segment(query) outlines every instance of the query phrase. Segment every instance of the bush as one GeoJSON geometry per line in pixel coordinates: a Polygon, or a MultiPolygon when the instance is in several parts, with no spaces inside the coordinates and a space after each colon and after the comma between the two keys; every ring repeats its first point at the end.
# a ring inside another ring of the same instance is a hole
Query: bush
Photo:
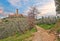
{"type": "MultiPolygon", "coordinates": [[[[1,39],[14,35],[18,32],[18,33],[23,34],[30,29],[30,27],[28,23],[26,18],[8,18],[4,19],[2,23],[0,25],[0,39],[1,39]],[[7,23],[6,24],[6,22],[7,22],[7,23]]],[[[32,29],[32,28],[31,27],[31,29],[32,29]]]]}

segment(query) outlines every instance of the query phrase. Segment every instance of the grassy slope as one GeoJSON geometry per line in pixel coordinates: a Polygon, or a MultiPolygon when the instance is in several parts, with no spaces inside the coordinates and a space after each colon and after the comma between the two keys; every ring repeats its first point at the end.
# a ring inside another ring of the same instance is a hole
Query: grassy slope
{"type": "Polygon", "coordinates": [[[1,39],[0,41],[26,41],[24,39],[31,37],[33,32],[35,32],[37,31],[33,28],[31,31],[27,31],[25,34],[21,34],[21,36],[18,32],[16,35],[8,37],[9,38],[1,39]]]}
{"type": "MultiPolygon", "coordinates": [[[[26,38],[31,37],[33,32],[37,32],[36,31],[34,28],[32,29],[31,30],[26,32],[25,34],[21,34],[17,33],[13,36],[7,37],[9,38],[1,39],[0,40],[1,41],[25,41],[26,38]]],[[[22,22],[26,20],[24,19],[26,18],[17,18],[19,19],[15,18],[11,18],[13,19],[7,18],[9,19],[4,19],[3,22],[5,24],[13,22],[11,23],[16,23],[14,22],[18,23],[16,21],[20,20],[19,21],[21,20],[22,22]],[[7,20],[8,20],[8,21],[7,22],[7,20]]],[[[25,23],[27,22],[23,22],[25,23]]],[[[2,27],[1,25],[0,27],[2,27]]],[[[9,24],[9,25],[10,25],[11,24],[9,24]]],[[[15,27],[15,24],[14,25],[15,27]]],[[[5,26],[6,25],[4,25],[4,26],[5,26]]],[[[23,27],[24,27],[24,26],[23,25],[23,27]]]]}
{"type": "Polygon", "coordinates": [[[47,24],[38,24],[38,26],[40,26],[45,29],[47,30],[52,28],[54,25],[55,24],[49,24],[51,25],[47,24]]]}

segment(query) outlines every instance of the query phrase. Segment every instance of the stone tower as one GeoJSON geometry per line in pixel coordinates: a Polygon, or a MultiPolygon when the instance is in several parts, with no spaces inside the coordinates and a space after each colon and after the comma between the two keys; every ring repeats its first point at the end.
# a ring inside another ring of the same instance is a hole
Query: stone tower
{"type": "Polygon", "coordinates": [[[16,9],[16,13],[18,16],[18,9],[16,9]]]}
{"type": "Polygon", "coordinates": [[[16,9],[16,13],[15,16],[18,17],[19,16],[18,11],[18,9],[16,9]]]}

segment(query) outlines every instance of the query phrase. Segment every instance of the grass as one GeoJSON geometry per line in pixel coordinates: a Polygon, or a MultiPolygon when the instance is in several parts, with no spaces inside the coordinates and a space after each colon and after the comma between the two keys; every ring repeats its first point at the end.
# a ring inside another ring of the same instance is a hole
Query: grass
{"type": "Polygon", "coordinates": [[[9,38],[1,39],[0,41],[25,41],[25,39],[31,37],[33,32],[37,32],[36,31],[33,27],[33,29],[30,30],[32,31],[28,31],[24,34],[21,34],[17,33],[16,35],[8,37],[9,38]]]}
{"type": "Polygon", "coordinates": [[[52,28],[54,25],[55,24],[39,24],[37,25],[47,30],[52,28]]]}
{"type": "Polygon", "coordinates": [[[60,39],[57,40],[60,41],[60,39]]]}

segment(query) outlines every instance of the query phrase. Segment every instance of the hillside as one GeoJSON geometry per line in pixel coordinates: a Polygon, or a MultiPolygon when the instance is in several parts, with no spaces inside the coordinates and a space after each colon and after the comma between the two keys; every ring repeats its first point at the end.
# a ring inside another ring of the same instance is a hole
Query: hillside
{"type": "MultiPolygon", "coordinates": [[[[29,25],[27,21],[27,18],[5,18],[1,20],[1,22],[0,22],[0,39],[3,39],[9,37],[9,36],[13,36],[16,35],[18,33],[18,34],[25,34],[26,33],[26,31],[29,31],[30,32],[30,30],[35,28],[31,28],[29,25]]],[[[30,35],[27,35],[30,36],[30,35]]],[[[28,33],[29,34],[29,33],[28,33]]],[[[23,36],[24,36],[24,35],[23,36]]]]}

